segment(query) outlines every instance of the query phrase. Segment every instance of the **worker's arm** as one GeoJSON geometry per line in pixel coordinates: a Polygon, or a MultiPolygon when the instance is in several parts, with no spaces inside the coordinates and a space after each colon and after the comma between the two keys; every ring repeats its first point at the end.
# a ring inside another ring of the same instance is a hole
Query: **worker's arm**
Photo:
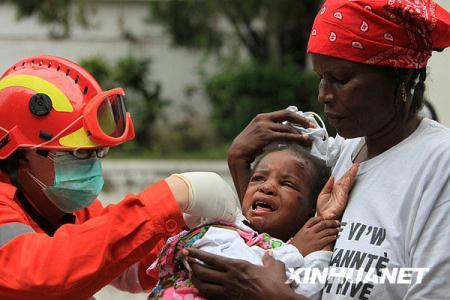
{"type": "Polygon", "coordinates": [[[179,207],[166,183],[162,180],[138,195],[130,195],[118,204],[108,206],[100,215],[81,224],[67,224],[60,227],[52,238],[45,234],[32,232],[32,228],[22,223],[23,216],[17,213],[17,222],[13,222],[11,208],[7,206],[0,207],[0,235],[4,243],[0,248],[0,299],[82,299],[90,296],[117,277],[125,270],[149,254],[158,242],[169,237],[181,229],[184,224],[179,207]],[[8,216],[8,224],[2,221],[2,215],[8,216]]]}

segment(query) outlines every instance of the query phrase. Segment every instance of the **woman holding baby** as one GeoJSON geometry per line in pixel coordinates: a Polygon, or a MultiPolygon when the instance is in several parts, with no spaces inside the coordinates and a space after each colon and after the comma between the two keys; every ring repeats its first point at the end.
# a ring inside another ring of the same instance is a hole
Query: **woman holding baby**
{"type": "MultiPolygon", "coordinates": [[[[450,45],[449,29],[450,17],[448,12],[431,0],[409,1],[354,1],[330,0],[325,2],[318,14],[312,28],[307,51],[311,54],[313,70],[320,77],[318,101],[323,104],[325,113],[331,125],[337,129],[338,137],[324,141],[309,138],[307,132],[301,133],[284,121],[311,129],[316,125],[299,114],[286,110],[257,115],[235,140],[229,150],[229,165],[241,200],[252,176],[250,165],[266,145],[275,140],[321,143],[323,151],[318,153],[332,168],[332,175],[338,180],[355,162],[360,165],[354,186],[341,221],[342,230],[334,246],[330,267],[369,271],[374,270],[379,277],[384,270],[393,271],[403,268],[429,268],[421,279],[413,272],[410,284],[362,282],[358,283],[330,278],[322,291],[322,299],[444,299],[450,294],[450,281],[448,274],[450,255],[448,249],[450,230],[450,131],[441,124],[418,115],[423,101],[427,62],[433,50],[441,51],[450,45]]],[[[286,278],[283,265],[268,257],[264,257],[264,266],[258,266],[242,261],[223,258],[191,249],[188,256],[204,261],[206,266],[191,260],[194,286],[204,295],[211,298],[242,299],[304,299],[285,284],[286,278]]]]}

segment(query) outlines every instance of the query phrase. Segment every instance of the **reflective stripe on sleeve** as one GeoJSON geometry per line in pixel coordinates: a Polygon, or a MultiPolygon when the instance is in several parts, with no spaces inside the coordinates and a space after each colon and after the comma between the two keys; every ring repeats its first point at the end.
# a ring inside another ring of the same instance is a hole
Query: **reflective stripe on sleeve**
{"type": "Polygon", "coordinates": [[[9,241],[22,234],[25,233],[36,232],[30,226],[20,223],[6,223],[8,224],[0,225],[0,247],[8,243],[9,241]]]}

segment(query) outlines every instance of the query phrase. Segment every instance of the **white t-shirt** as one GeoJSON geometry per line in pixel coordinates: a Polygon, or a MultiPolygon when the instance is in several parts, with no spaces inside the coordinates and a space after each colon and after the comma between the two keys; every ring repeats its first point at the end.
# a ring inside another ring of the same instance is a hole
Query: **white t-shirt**
{"type": "MultiPolygon", "coordinates": [[[[393,268],[429,268],[428,272],[421,273],[416,271],[409,278],[412,284],[378,284],[329,280],[323,291],[322,299],[450,299],[450,130],[434,121],[424,118],[416,131],[403,141],[380,155],[361,163],[355,184],[342,219],[343,229],[336,243],[330,266],[355,269],[374,268],[379,271],[384,268],[393,272],[393,268]],[[415,283],[418,275],[423,275],[422,284],[415,283]]],[[[333,175],[338,179],[352,166],[352,159],[363,145],[364,139],[359,138],[346,140],[339,145],[340,153],[333,170],[333,175]]]]}

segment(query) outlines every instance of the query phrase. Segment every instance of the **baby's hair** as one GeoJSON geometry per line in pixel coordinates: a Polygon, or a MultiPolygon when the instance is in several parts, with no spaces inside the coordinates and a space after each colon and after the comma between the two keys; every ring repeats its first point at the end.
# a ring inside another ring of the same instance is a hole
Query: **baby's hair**
{"type": "Polygon", "coordinates": [[[302,146],[297,143],[286,141],[276,141],[269,144],[264,148],[262,153],[256,158],[252,166],[252,174],[260,162],[264,157],[270,153],[277,151],[289,151],[308,162],[312,164],[314,171],[314,185],[312,188],[312,193],[310,201],[312,201],[315,208],[317,198],[320,192],[331,175],[331,171],[329,167],[327,167],[325,161],[311,154],[308,149],[302,146]]]}

